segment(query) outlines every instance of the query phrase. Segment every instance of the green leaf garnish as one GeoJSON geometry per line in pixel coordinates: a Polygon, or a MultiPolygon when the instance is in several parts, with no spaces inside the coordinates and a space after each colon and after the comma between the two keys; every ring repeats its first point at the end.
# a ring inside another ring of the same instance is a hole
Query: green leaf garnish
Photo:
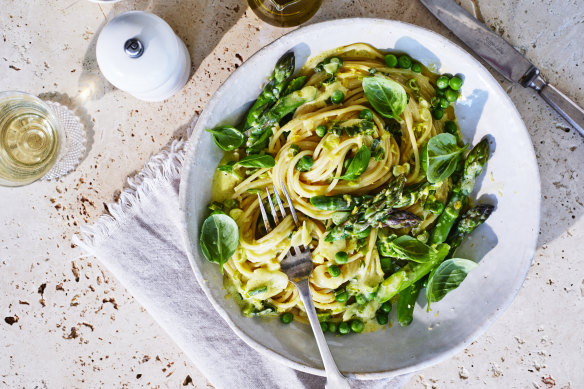
{"type": "Polygon", "coordinates": [[[235,166],[243,167],[248,168],[270,168],[275,166],[275,160],[273,156],[266,154],[261,155],[250,155],[235,163],[235,166]]]}
{"type": "Polygon", "coordinates": [[[371,151],[367,146],[363,145],[358,151],[352,159],[346,170],[344,175],[338,177],[338,179],[349,180],[353,180],[359,177],[366,170],[370,160],[371,156],[371,151]]]}
{"type": "Polygon", "coordinates": [[[447,294],[458,287],[466,277],[468,273],[478,266],[478,264],[470,260],[458,258],[452,258],[441,263],[432,273],[429,278],[426,290],[426,295],[428,303],[433,302],[437,302],[444,298],[447,294]]]}
{"type": "Polygon", "coordinates": [[[231,126],[221,126],[211,129],[207,129],[206,131],[212,134],[214,140],[218,147],[225,151],[230,151],[234,150],[238,148],[244,143],[245,139],[244,135],[240,131],[235,128],[231,126]]]}
{"type": "Polygon", "coordinates": [[[239,231],[236,222],[230,217],[224,214],[213,214],[206,219],[202,225],[200,237],[200,246],[204,256],[210,262],[219,264],[222,272],[224,264],[234,255],[239,243],[239,231]]]}
{"type": "Polygon", "coordinates": [[[365,77],[362,82],[364,93],[367,99],[376,111],[383,116],[387,118],[393,118],[399,121],[401,113],[404,111],[407,104],[407,94],[404,88],[398,83],[386,77],[374,76],[372,77],[365,77]]]}
{"type": "Polygon", "coordinates": [[[448,178],[456,169],[458,163],[466,147],[459,147],[457,144],[457,139],[454,135],[443,133],[432,137],[422,151],[422,166],[430,183],[438,183],[448,178]]]}

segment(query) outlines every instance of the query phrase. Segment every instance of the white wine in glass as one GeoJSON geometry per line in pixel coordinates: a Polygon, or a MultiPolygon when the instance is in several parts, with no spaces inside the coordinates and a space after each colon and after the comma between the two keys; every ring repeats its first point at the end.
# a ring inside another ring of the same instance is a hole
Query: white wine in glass
{"type": "Polygon", "coordinates": [[[0,185],[7,186],[19,186],[31,183],[40,178],[48,172],[54,164],[61,149],[62,130],[58,121],[48,106],[37,97],[23,92],[9,91],[0,93],[0,185]]]}

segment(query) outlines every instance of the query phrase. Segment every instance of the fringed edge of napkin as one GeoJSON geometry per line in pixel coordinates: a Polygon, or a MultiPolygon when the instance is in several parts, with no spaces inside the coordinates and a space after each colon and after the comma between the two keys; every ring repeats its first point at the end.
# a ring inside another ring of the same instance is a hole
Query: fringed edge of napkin
{"type": "Polygon", "coordinates": [[[141,171],[134,176],[127,179],[127,186],[122,192],[117,202],[105,204],[108,212],[100,217],[93,225],[85,225],[81,227],[79,235],[75,235],[72,239],[74,243],[89,253],[103,240],[115,233],[124,220],[129,217],[134,206],[140,202],[142,197],[148,196],[156,187],[162,184],[179,178],[184,158],[184,146],[186,142],[184,139],[178,139],[150,158],[141,171]]]}

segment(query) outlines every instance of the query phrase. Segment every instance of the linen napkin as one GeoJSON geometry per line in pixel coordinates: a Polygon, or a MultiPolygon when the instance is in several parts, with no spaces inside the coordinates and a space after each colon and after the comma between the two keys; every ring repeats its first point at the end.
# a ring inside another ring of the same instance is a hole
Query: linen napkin
{"type": "MultiPolygon", "coordinates": [[[[133,295],[140,304],[147,310],[216,388],[324,388],[325,378],[293,370],[258,353],[236,336],[214,309],[199,285],[189,263],[180,231],[181,227],[178,204],[178,192],[185,140],[175,140],[170,146],[151,158],[142,171],[128,181],[128,186],[121,195],[118,202],[108,205],[109,214],[104,215],[92,226],[83,226],[79,236],[72,239],[89,254],[95,255],[133,295]]],[[[352,388],[400,388],[410,379],[410,375],[383,380],[373,381],[350,380],[352,388]]]]}

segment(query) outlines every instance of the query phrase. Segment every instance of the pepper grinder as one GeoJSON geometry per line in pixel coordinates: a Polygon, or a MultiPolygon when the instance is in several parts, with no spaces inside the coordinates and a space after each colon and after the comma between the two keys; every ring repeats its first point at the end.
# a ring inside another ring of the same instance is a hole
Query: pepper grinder
{"type": "Polygon", "coordinates": [[[96,51],[97,62],[101,71],[107,80],[115,86],[139,99],[146,101],[161,101],[169,98],[179,91],[186,83],[190,74],[190,56],[185,45],[168,24],[161,18],[151,13],[142,11],[129,11],[121,14],[112,19],[102,30],[97,40],[96,51]]]}

